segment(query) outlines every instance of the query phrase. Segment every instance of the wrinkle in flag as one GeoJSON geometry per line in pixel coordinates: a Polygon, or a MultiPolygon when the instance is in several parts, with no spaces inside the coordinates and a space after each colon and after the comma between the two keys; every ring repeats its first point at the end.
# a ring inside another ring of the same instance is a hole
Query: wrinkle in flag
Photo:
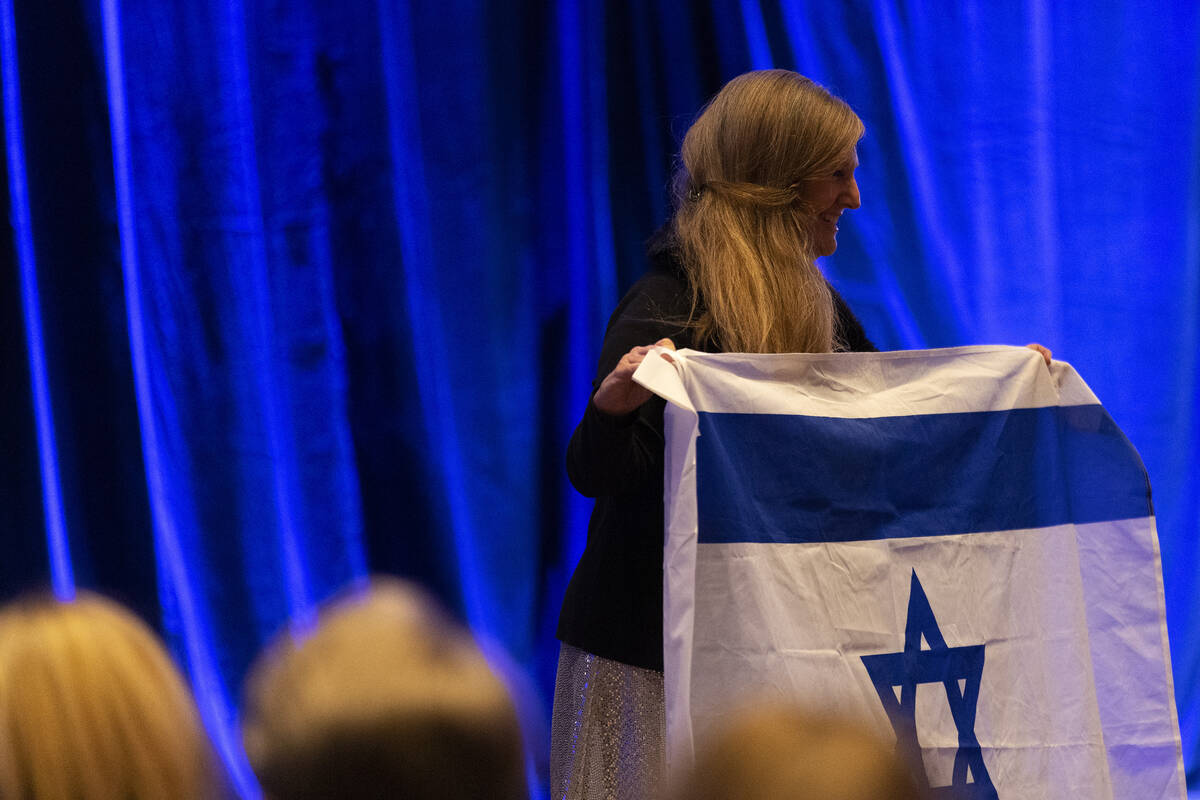
{"type": "Polygon", "coordinates": [[[1148,478],[1135,450],[1073,368],[1022,348],[969,347],[940,350],[865,354],[750,355],[680,352],[673,361],[648,357],[635,378],[666,399],[665,652],[668,736],[673,769],[690,761],[695,738],[732,706],[752,701],[790,700],[866,721],[908,758],[934,796],[992,798],[1183,798],[1184,778],[1167,642],[1159,551],[1148,478]]]}

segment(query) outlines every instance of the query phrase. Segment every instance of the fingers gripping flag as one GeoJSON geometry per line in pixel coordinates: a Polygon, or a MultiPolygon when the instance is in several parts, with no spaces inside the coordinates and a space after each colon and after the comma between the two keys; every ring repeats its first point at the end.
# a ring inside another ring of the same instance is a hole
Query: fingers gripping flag
{"type": "Polygon", "coordinates": [[[1159,552],[1147,477],[1137,454],[1073,369],[1020,347],[972,347],[874,354],[760,355],[681,353],[647,358],[634,378],[666,399],[665,654],[668,734],[673,768],[690,760],[694,737],[734,702],[786,697],[870,721],[907,756],[935,796],[991,798],[1182,798],[1185,790],[1165,626],[1159,552]]]}

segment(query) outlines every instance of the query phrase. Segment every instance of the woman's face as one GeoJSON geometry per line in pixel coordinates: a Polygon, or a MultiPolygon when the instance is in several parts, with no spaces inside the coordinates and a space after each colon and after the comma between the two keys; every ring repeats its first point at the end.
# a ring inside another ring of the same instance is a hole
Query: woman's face
{"type": "Polygon", "coordinates": [[[808,182],[801,195],[803,201],[815,210],[814,241],[817,256],[828,256],[835,252],[837,245],[838,222],[842,213],[847,209],[857,209],[860,205],[859,191],[854,174],[858,166],[857,152],[852,150],[832,175],[808,182]]]}

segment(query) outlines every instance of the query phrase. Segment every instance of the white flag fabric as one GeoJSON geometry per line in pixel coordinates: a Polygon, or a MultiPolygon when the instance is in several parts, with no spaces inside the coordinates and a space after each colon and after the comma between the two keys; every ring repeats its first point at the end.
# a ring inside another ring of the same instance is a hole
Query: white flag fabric
{"type": "Polygon", "coordinates": [[[666,400],[665,664],[669,758],[673,769],[690,761],[695,736],[731,706],[749,699],[784,698],[866,720],[923,769],[935,796],[993,798],[1183,798],[1185,785],[1167,642],[1159,551],[1146,471],[1133,448],[1074,370],[1022,347],[970,347],[928,351],[783,355],[672,353],[674,364],[652,353],[634,378],[666,400]]]}

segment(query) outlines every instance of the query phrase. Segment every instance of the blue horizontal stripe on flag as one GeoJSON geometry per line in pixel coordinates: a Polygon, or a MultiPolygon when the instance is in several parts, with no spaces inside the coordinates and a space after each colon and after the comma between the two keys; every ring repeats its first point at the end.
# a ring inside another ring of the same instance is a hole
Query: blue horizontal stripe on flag
{"type": "Polygon", "coordinates": [[[770,414],[700,413],[696,451],[699,541],[711,543],[754,542],[832,542],[984,532],[1143,517],[1153,514],[1145,470],[1135,450],[1101,405],[856,419],[770,414]]]}

